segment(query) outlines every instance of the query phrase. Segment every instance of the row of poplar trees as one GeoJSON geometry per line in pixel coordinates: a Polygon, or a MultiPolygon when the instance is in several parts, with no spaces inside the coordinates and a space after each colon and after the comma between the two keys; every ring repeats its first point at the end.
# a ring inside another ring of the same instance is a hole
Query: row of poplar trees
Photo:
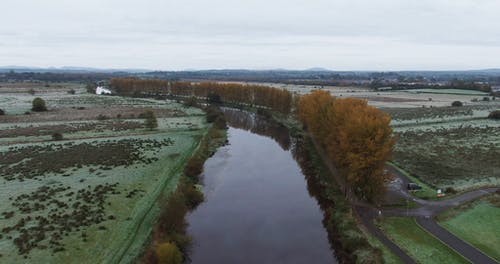
{"type": "Polygon", "coordinates": [[[328,159],[332,161],[342,177],[345,187],[364,200],[374,201],[385,192],[385,184],[389,179],[390,175],[385,172],[385,163],[390,157],[395,142],[390,125],[390,116],[376,108],[368,105],[365,100],[350,98],[341,99],[333,97],[326,91],[314,91],[309,94],[300,96],[295,102],[291,93],[285,90],[266,86],[207,82],[196,83],[186,82],[170,82],[163,80],[128,78],[115,78],[110,81],[110,86],[119,94],[128,96],[153,95],[171,95],[183,97],[190,97],[207,98],[215,93],[223,103],[234,103],[265,107],[286,114],[290,113],[292,104],[296,103],[298,117],[326,153],[328,159]]]}
{"type": "Polygon", "coordinates": [[[368,105],[365,100],[350,98],[341,99],[331,96],[329,92],[323,91],[315,91],[307,95],[301,96],[298,102],[298,112],[299,118],[317,142],[323,149],[328,157],[335,165],[343,179],[345,187],[364,200],[374,202],[384,194],[386,183],[391,177],[385,170],[385,163],[390,157],[395,142],[390,125],[390,116],[376,108],[368,105]]]}
{"type": "Polygon", "coordinates": [[[225,103],[235,103],[266,107],[281,113],[288,114],[290,111],[292,103],[292,94],[286,90],[266,86],[231,83],[226,83],[204,82],[199,83],[183,82],[169,82],[164,80],[152,79],[126,78],[114,78],[110,80],[110,85],[118,94],[126,96],[161,95],[166,95],[168,94],[176,96],[206,98],[211,94],[215,94],[220,97],[220,100],[225,103]]]}

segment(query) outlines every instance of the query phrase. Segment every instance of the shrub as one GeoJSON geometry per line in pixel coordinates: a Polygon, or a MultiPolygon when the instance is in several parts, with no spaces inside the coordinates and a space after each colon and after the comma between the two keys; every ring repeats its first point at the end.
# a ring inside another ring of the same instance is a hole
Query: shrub
{"type": "Polygon", "coordinates": [[[490,101],[490,98],[488,97],[483,97],[482,101],[490,101]]]}
{"type": "Polygon", "coordinates": [[[450,187],[448,187],[445,189],[445,193],[450,194],[454,194],[458,192],[454,189],[455,188],[450,187]]]}
{"type": "Polygon", "coordinates": [[[54,132],[52,135],[52,139],[55,141],[59,141],[63,139],[63,137],[62,133],[58,132],[54,132]]]}
{"type": "Polygon", "coordinates": [[[204,201],[204,196],[203,194],[195,185],[187,183],[183,183],[180,187],[181,187],[183,193],[184,193],[186,205],[187,205],[189,209],[193,209],[197,206],[204,201]]]}
{"type": "Polygon", "coordinates": [[[496,120],[500,119],[500,110],[494,110],[496,111],[492,111],[488,116],[488,118],[493,119],[498,119],[496,120]]]}
{"type": "Polygon", "coordinates": [[[165,264],[181,264],[183,259],[182,254],[175,244],[168,242],[167,243],[163,243],[157,246],[156,250],[156,254],[158,261],[158,263],[165,264]]]}
{"type": "Polygon", "coordinates": [[[454,107],[459,107],[463,106],[463,103],[459,101],[455,101],[450,104],[454,107]]]}
{"type": "Polygon", "coordinates": [[[188,162],[185,168],[185,172],[184,170],[185,175],[191,178],[195,178],[200,174],[201,174],[203,170],[203,166],[204,162],[203,159],[202,159],[198,157],[192,157],[188,162]]]}
{"type": "Polygon", "coordinates": [[[222,129],[226,128],[226,119],[225,121],[224,113],[218,107],[214,106],[210,106],[205,109],[206,115],[206,119],[208,123],[214,123],[217,128],[222,129]]]}
{"type": "Polygon", "coordinates": [[[68,94],[70,94],[74,95],[76,92],[74,89],[70,89],[68,92],[68,94]]]}
{"type": "Polygon", "coordinates": [[[187,223],[184,216],[188,212],[188,208],[185,202],[185,198],[181,190],[177,189],[168,199],[164,204],[164,206],[161,211],[162,212],[159,218],[158,223],[158,229],[159,233],[169,234],[180,233],[182,234],[186,231],[187,223]]]}
{"type": "Polygon", "coordinates": [[[106,115],[100,114],[97,116],[97,120],[102,120],[100,121],[104,120],[107,120],[108,118],[106,115]]]}
{"type": "Polygon", "coordinates": [[[216,93],[212,93],[212,92],[207,95],[207,100],[209,104],[213,104],[217,105],[222,103],[221,96],[216,93]]]}
{"type": "Polygon", "coordinates": [[[0,115],[5,115],[5,111],[2,109],[0,109],[0,115]]]}
{"type": "Polygon", "coordinates": [[[198,107],[198,105],[196,97],[192,96],[190,97],[184,101],[184,106],[191,107],[198,107]]]}
{"type": "Polygon", "coordinates": [[[40,112],[43,111],[47,111],[46,104],[44,100],[42,98],[38,97],[32,101],[32,111],[40,112]]]}
{"type": "Polygon", "coordinates": [[[36,93],[34,89],[30,89],[28,92],[29,94],[34,95],[36,93]]]}
{"type": "Polygon", "coordinates": [[[87,93],[95,94],[96,93],[96,89],[97,87],[95,83],[89,83],[86,85],[86,89],[87,93]]]}
{"type": "Polygon", "coordinates": [[[147,129],[152,130],[158,127],[158,124],[157,119],[153,111],[152,110],[148,110],[143,113],[145,120],[144,124],[147,129]]]}

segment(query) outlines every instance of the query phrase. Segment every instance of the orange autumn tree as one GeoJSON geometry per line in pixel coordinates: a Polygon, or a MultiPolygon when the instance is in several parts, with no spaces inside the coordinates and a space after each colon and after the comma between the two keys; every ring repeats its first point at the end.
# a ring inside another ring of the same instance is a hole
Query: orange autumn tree
{"type": "Polygon", "coordinates": [[[390,117],[378,109],[368,105],[366,101],[352,98],[343,99],[335,98],[325,91],[316,91],[300,97],[298,105],[298,112],[299,118],[306,126],[314,138],[324,149],[328,157],[336,166],[348,187],[359,197],[368,201],[376,201],[385,191],[385,183],[389,176],[384,171],[385,163],[390,157],[395,142],[390,125],[390,117]]]}

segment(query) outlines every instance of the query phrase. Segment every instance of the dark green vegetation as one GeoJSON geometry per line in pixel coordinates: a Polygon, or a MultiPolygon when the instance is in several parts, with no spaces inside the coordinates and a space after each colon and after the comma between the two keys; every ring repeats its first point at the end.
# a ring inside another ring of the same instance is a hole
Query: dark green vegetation
{"type": "Polygon", "coordinates": [[[101,132],[105,130],[120,131],[125,131],[133,129],[138,129],[144,127],[144,126],[141,122],[121,120],[112,120],[104,122],[97,122],[75,123],[70,123],[54,125],[48,125],[30,126],[26,127],[16,126],[12,128],[4,129],[0,130],[0,138],[10,138],[22,136],[42,136],[51,135],[55,133],[73,133],[87,131],[101,132]]]}
{"type": "Polygon", "coordinates": [[[45,102],[42,98],[38,97],[32,101],[32,109],[30,110],[37,112],[47,111],[46,103],[45,102]]]}
{"type": "MultiPolygon", "coordinates": [[[[65,176],[69,169],[74,167],[81,168],[84,166],[92,166],[105,170],[117,166],[123,166],[127,167],[139,163],[143,163],[148,164],[159,159],[154,157],[148,158],[142,155],[143,150],[154,151],[162,147],[172,145],[173,141],[169,139],[165,139],[161,141],[144,139],[123,139],[119,140],[95,141],[89,143],[85,142],[78,144],[72,142],[68,142],[63,144],[56,144],[34,145],[22,147],[9,147],[9,152],[0,152],[0,175],[7,180],[21,180],[38,178],[47,173],[61,174],[65,176]]],[[[88,172],[93,173],[94,169],[90,168],[88,172]]]]}
{"type": "Polygon", "coordinates": [[[454,107],[459,107],[463,106],[463,103],[459,101],[456,101],[452,102],[451,106],[454,107]]]}
{"type": "Polygon", "coordinates": [[[157,128],[158,126],[158,122],[156,117],[153,111],[149,110],[144,113],[145,123],[144,121],[144,126],[150,130],[153,130],[157,128]]]}
{"type": "MultiPolygon", "coordinates": [[[[12,205],[16,210],[9,212],[3,212],[4,216],[11,217],[18,212],[21,216],[15,225],[4,227],[1,231],[3,235],[12,240],[18,249],[18,253],[22,255],[28,254],[32,249],[37,248],[43,250],[49,248],[54,253],[65,250],[65,246],[60,241],[71,232],[80,232],[82,241],[86,241],[86,233],[82,229],[88,226],[101,224],[101,223],[115,219],[113,215],[105,212],[103,206],[108,196],[120,193],[115,191],[118,183],[110,184],[98,185],[92,188],[90,185],[84,188],[74,191],[68,186],[62,184],[40,187],[29,194],[23,194],[11,199],[12,205]],[[49,210],[48,215],[43,212],[49,210]]],[[[105,230],[106,226],[102,225],[98,229],[105,230]]]]}
{"type": "Polygon", "coordinates": [[[500,119],[500,110],[494,110],[496,111],[492,111],[488,116],[488,118],[493,119],[500,119]]]}
{"type": "Polygon", "coordinates": [[[0,109],[0,115],[5,115],[5,111],[2,109],[0,109]]]}

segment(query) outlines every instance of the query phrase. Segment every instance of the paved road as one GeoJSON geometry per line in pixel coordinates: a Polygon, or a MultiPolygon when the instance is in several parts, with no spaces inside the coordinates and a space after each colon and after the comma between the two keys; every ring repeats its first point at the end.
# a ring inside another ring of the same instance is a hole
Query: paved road
{"type": "Polygon", "coordinates": [[[499,264],[495,260],[486,255],[469,244],[458,238],[435,222],[432,218],[422,217],[417,217],[416,220],[419,225],[424,228],[435,236],[440,240],[445,242],[448,246],[452,248],[457,252],[473,263],[490,264],[499,264]]]}
{"type": "Polygon", "coordinates": [[[363,223],[363,224],[368,231],[380,241],[388,248],[405,263],[411,263],[409,264],[417,263],[413,259],[396,244],[386,237],[384,233],[375,225],[373,220],[376,216],[377,212],[371,208],[368,208],[364,206],[355,206],[356,212],[363,223]]]}
{"type": "MultiPolygon", "coordinates": [[[[437,201],[429,201],[420,199],[412,196],[406,189],[406,185],[411,180],[397,170],[389,166],[388,168],[398,178],[396,182],[396,188],[392,187],[391,191],[393,196],[398,196],[405,199],[410,199],[416,202],[420,207],[413,209],[396,208],[388,209],[381,209],[382,216],[406,216],[415,217],[419,225],[473,263],[490,264],[499,264],[499,263],[476,248],[465,242],[440,226],[434,219],[434,217],[446,210],[476,199],[482,196],[496,192],[500,190],[500,188],[486,188],[465,193],[461,195],[450,198],[437,201]]],[[[375,226],[374,221],[378,214],[378,211],[372,207],[358,205],[354,208],[367,229],[394,253],[398,256],[406,263],[416,263],[402,249],[390,240],[375,226]]]]}
{"type": "MultiPolygon", "coordinates": [[[[384,209],[380,211],[383,216],[408,216],[415,217],[420,226],[438,238],[473,263],[493,263],[500,264],[474,247],[455,236],[437,224],[433,217],[446,210],[476,199],[484,195],[500,191],[500,187],[481,189],[469,192],[447,199],[436,201],[428,201],[413,196],[407,191],[406,186],[411,180],[394,167],[390,165],[386,168],[395,175],[397,179],[396,183],[389,190],[391,196],[411,200],[418,204],[420,207],[413,209],[396,208],[390,209],[384,209]]],[[[406,263],[416,263],[411,257],[397,245],[385,236],[385,234],[374,224],[374,220],[379,214],[379,210],[360,201],[353,201],[355,211],[369,232],[377,238],[396,255],[406,263]]],[[[313,140],[320,155],[333,175],[338,175],[335,170],[334,166],[328,160],[322,150],[313,140]]],[[[342,187],[343,185],[342,179],[336,179],[342,187]]]]}

